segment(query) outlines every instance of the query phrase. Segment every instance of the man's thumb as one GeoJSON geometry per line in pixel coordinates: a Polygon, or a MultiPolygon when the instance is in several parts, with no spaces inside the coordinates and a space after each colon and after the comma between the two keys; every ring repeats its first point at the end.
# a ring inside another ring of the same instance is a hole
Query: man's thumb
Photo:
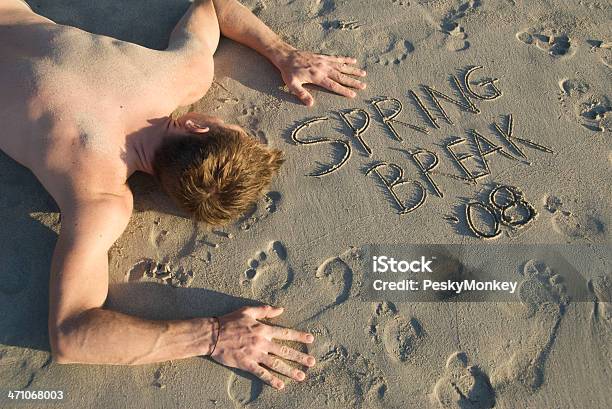
{"type": "Polygon", "coordinates": [[[305,105],[310,107],[314,104],[314,100],[312,96],[301,84],[297,83],[293,83],[289,86],[289,90],[301,100],[305,105]]]}

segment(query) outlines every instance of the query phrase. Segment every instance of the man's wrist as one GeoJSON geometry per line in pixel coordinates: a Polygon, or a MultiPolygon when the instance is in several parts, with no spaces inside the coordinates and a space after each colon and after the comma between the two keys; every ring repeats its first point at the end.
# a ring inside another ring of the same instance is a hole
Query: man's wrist
{"type": "Polygon", "coordinates": [[[201,356],[209,356],[213,351],[217,341],[220,329],[215,318],[211,317],[207,317],[205,318],[197,318],[193,320],[195,325],[195,343],[196,355],[201,356]]]}
{"type": "Polygon", "coordinates": [[[265,49],[264,54],[277,68],[281,68],[278,66],[293,52],[297,49],[279,38],[275,41],[265,49]]]}
{"type": "Polygon", "coordinates": [[[214,337],[211,350],[209,354],[211,356],[213,355],[216,349],[219,342],[220,335],[221,331],[221,323],[219,317],[214,316],[216,317],[213,317],[214,322],[216,325],[216,332],[214,327],[213,329],[213,333],[214,337]]]}

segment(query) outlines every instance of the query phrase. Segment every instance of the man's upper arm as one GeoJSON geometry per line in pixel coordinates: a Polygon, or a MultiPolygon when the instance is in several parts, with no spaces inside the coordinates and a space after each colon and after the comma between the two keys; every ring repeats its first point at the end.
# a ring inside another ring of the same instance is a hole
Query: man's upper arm
{"type": "Polygon", "coordinates": [[[127,194],[123,196],[106,195],[95,199],[79,200],[73,208],[62,211],[61,230],[52,260],[50,286],[50,310],[49,321],[51,332],[65,321],[89,309],[101,307],[106,299],[108,287],[108,250],[124,230],[130,218],[132,207],[132,196],[127,194]]]}

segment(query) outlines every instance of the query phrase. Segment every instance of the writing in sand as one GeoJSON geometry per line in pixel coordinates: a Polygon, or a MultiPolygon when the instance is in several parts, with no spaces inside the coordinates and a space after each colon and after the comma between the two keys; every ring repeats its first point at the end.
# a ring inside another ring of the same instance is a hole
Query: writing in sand
{"type": "MultiPolygon", "coordinates": [[[[464,130],[466,137],[454,137],[444,142],[442,146],[457,169],[457,173],[443,172],[438,169],[441,160],[440,152],[422,148],[410,148],[402,150],[418,169],[420,180],[404,178],[404,167],[396,163],[378,160],[365,171],[365,176],[374,175],[379,179],[395,203],[400,214],[408,214],[422,208],[430,194],[444,199],[444,193],[439,183],[439,178],[449,178],[454,181],[474,185],[491,175],[490,161],[498,157],[503,157],[524,165],[530,165],[528,154],[533,150],[548,154],[555,153],[551,148],[515,132],[515,117],[509,112],[499,123],[492,122],[490,134],[476,129],[464,130]],[[397,192],[400,186],[410,190],[410,201],[402,200],[397,192]]],[[[403,101],[392,97],[378,97],[369,101],[375,119],[379,121],[397,143],[409,145],[408,136],[415,134],[431,136],[432,131],[440,130],[443,124],[456,125],[445,106],[451,104],[472,115],[479,115],[482,111],[475,103],[492,102],[504,96],[496,78],[484,77],[478,80],[473,79],[484,67],[474,66],[464,71],[462,78],[451,75],[450,80],[454,96],[449,95],[428,85],[422,85],[420,94],[410,89],[406,92],[421,115],[421,119],[409,122],[398,118],[403,110],[403,101]]],[[[515,228],[525,225],[535,216],[535,209],[524,200],[519,189],[513,186],[499,186],[490,196],[490,203],[474,202],[466,203],[466,222],[474,234],[481,238],[492,238],[498,236],[500,224],[515,228]],[[470,214],[476,207],[491,215],[493,225],[490,232],[485,232],[475,227],[470,214]],[[516,218],[508,214],[518,206],[523,208],[523,215],[516,218]],[[510,197],[501,200],[497,198],[500,193],[510,197]]],[[[319,171],[308,175],[319,178],[331,175],[338,171],[350,160],[352,153],[351,144],[345,140],[331,137],[313,137],[312,132],[318,124],[328,121],[335,116],[330,115],[311,118],[301,122],[291,131],[291,139],[298,146],[308,146],[326,144],[340,149],[341,153],[335,161],[319,171]]],[[[370,158],[375,152],[368,140],[372,116],[366,109],[357,108],[338,112],[337,118],[348,128],[358,147],[370,158]]]]}

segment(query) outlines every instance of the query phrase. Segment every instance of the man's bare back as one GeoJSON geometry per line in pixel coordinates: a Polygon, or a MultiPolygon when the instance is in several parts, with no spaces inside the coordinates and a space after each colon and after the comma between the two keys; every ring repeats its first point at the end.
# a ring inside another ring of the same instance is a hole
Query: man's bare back
{"type": "Polygon", "coordinates": [[[136,170],[122,154],[128,151],[126,136],[150,126],[150,119],[164,118],[189,97],[196,100],[205,94],[211,84],[213,72],[212,50],[194,47],[161,52],[111,38],[88,33],[76,28],[56,24],[23,8],[9,18],[3,16],[0,32],[3,40],[0,44],[0,68],[1,106],[0,123],[3,129],[0,139],[0,148],[16,160],[33,171],[61,207],[64,202],[71,200],[66,189],[86,187],[91,190],[107,190],[111,193],[121,192],[127,177],[136,170]]]}
{"type": "Polygon", "coordinates": [[[220,318],[199,318],[181,321],[149,321],[104,309],[108,286],[108,250],[127,225],[132,211],[132,195],[126,183],[132,172],[141,171],[161,176],[154,159],[168,143],[205,138],[209,134],[224,132],[250,145],[242,128],[225,124],[221,119],[193,113],[174,120],[169,116],[178,106],[193,103],[202,97],[211,85],[213,76],[213,57],[221,33],[260,52],[278,68],[290,90],[308,106],[314,101],[302,84],[313,83],[349,97],[356,96],[348,87],[363,89],[365,85],[348,75],[364,76],[365,72],[351,66],[356,60],[345,57],[332,57],[301,52],[283,42],[266,26],[235,0],[197,0],[172,32],[167,50],[159,51],[58,24],[33,12],[20,0],[4,0],[0,5],[0,78],[0,149],[33,172],[56,201],[62,211],[62,226],[51,268],[49,329],[52,352],[58,362],[129,364],[147,363],[207,354],[220,363],[250,371],[280,390],[285,385],[270,370],[303,381],[305,374],[282,361],[280,357],[312,367],[314,358],[271,341],[277,339],[312,342],[312,335],[262,324],[257,319],[277,316],[283,309],[268,306],[244,308],[220,318]]]}

